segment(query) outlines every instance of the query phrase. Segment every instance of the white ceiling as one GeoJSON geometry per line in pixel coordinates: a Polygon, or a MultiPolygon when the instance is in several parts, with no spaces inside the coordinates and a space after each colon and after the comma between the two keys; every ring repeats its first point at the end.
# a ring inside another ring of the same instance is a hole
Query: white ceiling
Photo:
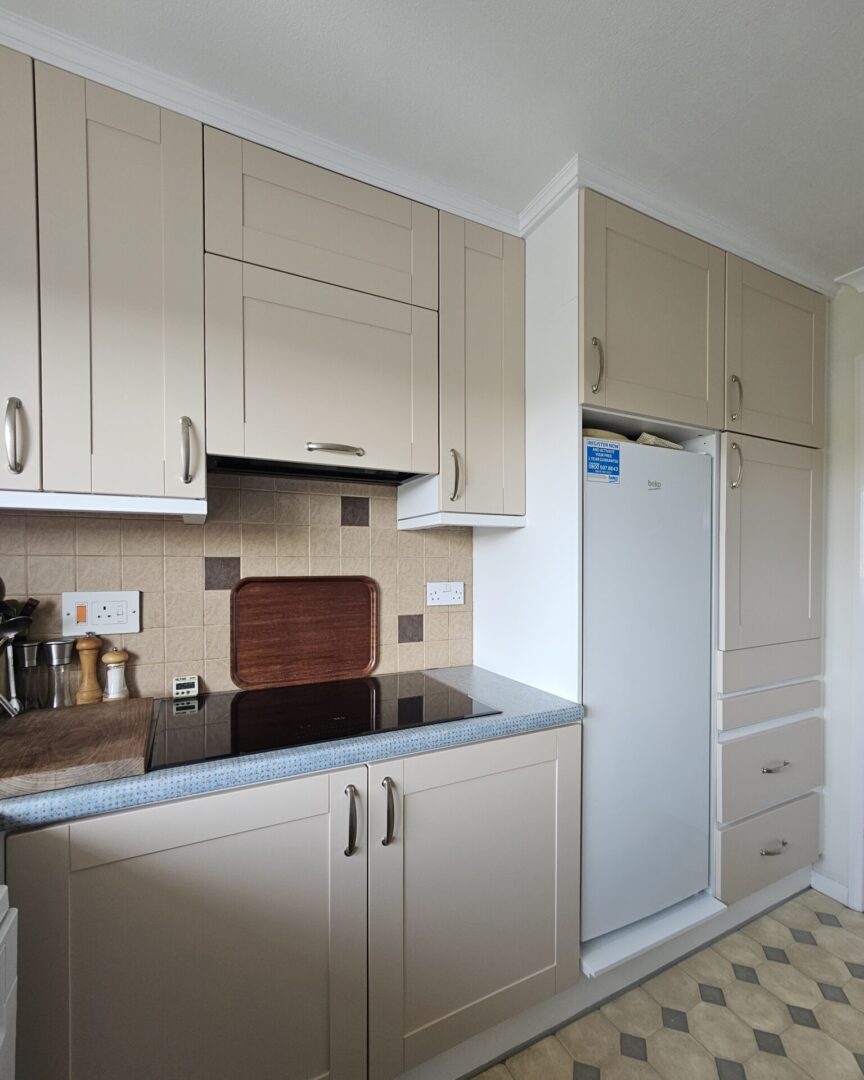
{"type": "Polygon", "coordinates": [[[660,195],[665,202],[696,210],[794,265],[830,279],[864,266],[864,5],[855,0],[148,0],[1,0],[7,10],[202,87],[270,116],[518,214],[573,156],[660,195]]]}

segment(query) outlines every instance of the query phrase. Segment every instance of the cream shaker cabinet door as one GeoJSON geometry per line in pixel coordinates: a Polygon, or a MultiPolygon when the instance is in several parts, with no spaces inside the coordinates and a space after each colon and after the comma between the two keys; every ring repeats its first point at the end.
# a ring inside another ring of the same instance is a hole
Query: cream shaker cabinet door
{"type": "Polygon", "coordinates": [[[8,843],[8,881],[21,917],[18,1080],[237,1080],[238,1076],[285,1080],[366,1080],[366,960],[367,860],[365,830],[366,768],[356,768],[143,808],[15,836],[8,843]],[[357,799],[356,849],[348,857],[350,797],[357,799]]]}
{"type": "Polygon", "coordinates": [[[438,456],[437,425],[438,401],[437,313],[428,310],[210,255],[206,256],[208,451],[215,454],[328,466],[347,465],[400,472],[436,472],[438,456]]]}
{"type": "Polygon", "coordinates": [[[48,490],[129,495],[205,496],[203,322],[202,126],[198,122],[44,64],[35,65],[41,275],[44,487],[48,490]]]}
{"type": "Polygon", "coordinates": [[[440,510],[480,514],[525,514],[525,475],[524,240],[443,212],[440,216],[441,293],[439,318],[440,332],[441,425],[440,510]]]}
{"type": "Polygon", "coordinates": [[[583,190],[580,196],[580,399],[586,405],[718,429],[723,426],[724,316],[724,251],[591,191],[583,190]]]}
{"type": "Polygon", "coordinates": [[[721,468],[720,649],[731,650],[773,645],[820,637],[822,620],[822,457],[818,450],[728,433],[722,436],[721,468]]]}
{"type": "Polygon", "coordinates": [[[39,490],[41,476],[39,344],[39,318],[33,75],[31,58],[0,46],[0,190],[3,194],[0,203],[0,406],[3,410],[3,450],[0,456],[0,489],[39,490]]]}
{"type": "Polygon", "coordinates": [[[817,448],[823,444],[826,336],[826,297],[733,255],[727,255],[726,326],[726,429],[817,448]]]}
{"type": "Polygon", "coordinates": [[[573,726],[370,765],[369,774],[369,861],[370,889],[369,986],[370,1078],[387,1080],[575,983],[579,976],[580,727],[573,726]]]}
{"type": "Polygon", "coordinates": [[[206,196],[205,239],[207,251],[282,271],[427,308],[438,308],[437,211],[430,207],[212,128],[205,128],[205,162],[206,196]]]}

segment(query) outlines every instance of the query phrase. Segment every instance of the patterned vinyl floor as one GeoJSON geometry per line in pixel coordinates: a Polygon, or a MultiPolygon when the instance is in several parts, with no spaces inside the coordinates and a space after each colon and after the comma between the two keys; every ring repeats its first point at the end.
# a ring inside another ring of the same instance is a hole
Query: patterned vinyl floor
{"type": "Polygon", "coordinates": [[[864,1075],[864,916],[811,889],[581,1018],[481,1074],[478,1080],[861,1080],[864,1075]]]}

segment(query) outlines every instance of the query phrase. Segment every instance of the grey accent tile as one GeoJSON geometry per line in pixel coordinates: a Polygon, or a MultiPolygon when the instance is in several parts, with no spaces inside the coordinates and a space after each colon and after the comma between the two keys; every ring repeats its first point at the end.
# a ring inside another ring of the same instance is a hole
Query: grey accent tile
{"type": "Polygon", "coordinates": [[[821,991],[826,1000],[847,1004],[849,1004],[849,999],[841,987],[833,984],[819,982],[818,984],[821,991]]]}
{"type": "Polygon", "coordinates": [[[620,1046],[622,1055],[636,1060],[647,1061],[647,1044],[645,1038],[625,1033],[622,1033],[620,1037],[620,1046]]]}
{"type": "Polygon", "coordinates": [[[341,498],[341,526],[364,526],[368,527],[370,523],[369,497],[343,496],[341,498]]]}
{"type": "Polygon", "coordinates": [[[204,558],[205,576],[205,590],[223,590],[232,588],[240,578],[240,557],[216,557],[208,556],[204,558]]]}
{"type": "Polygon", "coordinates": [[[670,1029],[685,1032],[689,1032],[689,1027],[686,1013],[682,1011],[663,1006],[661,1009],[663,1026],[670,1029]]]}
{"type": "Polygon", "coordinates": [[[857,1064],[863,1075],[864,1073],[864,1054],[858,1053],[854,1053],[854,1057],[857,1064]]]}
{"type": "Polygon", "coordinates": [[[802,930],[792,928],[791,932],[796,942],[803,944],[816,945],[817,943],[813,935],[810,931],[802,930]]]}
{"type": "Polygon", "coordinates": [[[816,912],[816,916],[820,923],[827,926],[842,927],[841,923],[837,916],[831,913],[821,912],[816,912]]]}
{"type": "Polygon", "coordinates": [[[788,1005],[789,1012],[795,1024],[806,1027],[813,1028],[819,1028],[819,1024],[812,1010],[798,1006],[792,1005],[788,1005]]]}
{"type": "Polygon", "coordinates": [[[700,983],[699,986],[700,995],[703,1002],[714,1004],[720,1006],[726,1006],[725,996],[722,990],[718,987],[700,983]]]}
{"type": "Polygon", "coordinates": [[[846,961],[846,966],[852,976],[858,979],[864,979],[864,964],[846,961]]]}
{"type": "Polygon", "coordinates": [[[786,953],[782,948],[764,945],[763,950],[767,959],[778,963],[789,964],[790,962],[786,953]]]}
{"type": "Polygon", "coordinates": [[[733,968],[736,978],[740,981],[755,984],[759,984],[758,975],[754,967],[733,963],[733,968]]]}
{"type": "Polygon", "coordinates": [[[601,1069],[593,1065],[585,1064],[578,1061],[574,1063],[573,1080],[601,1080],[601,1069]]]}
{"type": "Polygon", "coordinates": [[[741,1063],[733,1061],[727,1059],[715,1058],[719,1080],[746,1080],[746,1075],[744,1067],[741,1063]]]}
{"type": "Polygon", "coordinates": [[[423,614],[398,615],[398,643],[423,642],[423,614]]]}
{"type": "Polygon", "coordinates": [[[781,1039],[777,1034],[756,1029],[753,1029],[759,1049],[764,1052],[774,1054],[780,1056],[787,1056],[781,1039]]]}

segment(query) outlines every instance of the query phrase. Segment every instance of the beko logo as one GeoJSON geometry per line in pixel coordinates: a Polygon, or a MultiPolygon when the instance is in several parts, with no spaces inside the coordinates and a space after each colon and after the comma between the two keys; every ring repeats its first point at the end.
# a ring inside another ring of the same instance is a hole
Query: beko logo
{"type": "Polygon", "coordinates": [[[662,487],[662,482],[656,480],[652,480],[648,479],[648,486],[649,490],[660,490],[662,487]]]}

